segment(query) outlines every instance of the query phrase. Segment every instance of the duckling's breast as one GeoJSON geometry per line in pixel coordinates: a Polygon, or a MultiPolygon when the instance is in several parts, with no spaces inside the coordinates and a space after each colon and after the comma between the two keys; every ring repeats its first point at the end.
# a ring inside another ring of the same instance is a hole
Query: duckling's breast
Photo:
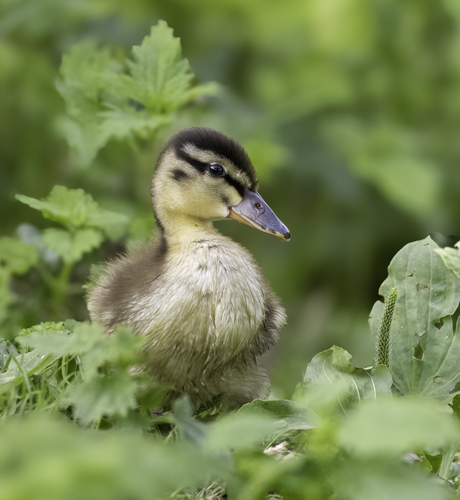
{"type": "Polygon", "coordinates": [[[148,293],[134,298],[132,305],[132,317],[130,322],[138,332],[147,334],[149,339],[147,345],[148,357],[153,366],[157,363],[156,372],[162,373],[177,370],[177,364],[189,365],[189,370],[201,372],[224,366],[244,352],[254,339],[264,320],[265,311],[264,278],[261,271],[249,253],[242,247],[231,240],[221,236],[191,243],[184,247],[171,248],[168,254],[163,273],[152,282],[148,293]]]}

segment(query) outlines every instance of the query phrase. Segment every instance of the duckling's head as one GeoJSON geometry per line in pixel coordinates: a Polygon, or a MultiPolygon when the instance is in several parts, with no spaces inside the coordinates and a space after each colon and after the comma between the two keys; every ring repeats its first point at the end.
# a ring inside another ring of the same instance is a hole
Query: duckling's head
{"type": "Polygon", "coordinates": [[[219,132],[206,128],[190,128],[182,131],[171,138],[160,154],[152,184],[152,197],[157,220],[161,228],[178,223],[203,223],[226,218],[232,218],[285,240],[290,240],[289,230],[278,218],[258,193],[258,181],[255,170],[249,157],[244,149],[238,142],[219,132]]]}

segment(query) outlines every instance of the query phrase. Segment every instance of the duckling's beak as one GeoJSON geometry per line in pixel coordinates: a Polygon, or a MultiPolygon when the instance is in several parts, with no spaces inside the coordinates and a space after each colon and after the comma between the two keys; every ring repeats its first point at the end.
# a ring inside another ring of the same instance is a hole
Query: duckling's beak
{"type": "Polygon", "coordinates": [[[288,229],[280,220],[273,211],[263,199],[259,193],[250,191],[249,189],[245,188],[244,196],[242,200],[238,205],[231,207],[227,217],[256,228],[264,232],[274,235],[287,241],[290,241],[290,233],[288,229]]]}

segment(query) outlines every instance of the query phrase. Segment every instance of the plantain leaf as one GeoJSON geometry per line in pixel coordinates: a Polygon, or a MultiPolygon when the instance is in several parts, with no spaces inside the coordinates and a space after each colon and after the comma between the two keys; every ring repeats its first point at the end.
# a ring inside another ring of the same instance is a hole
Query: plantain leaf
{"type": "Polygon", "coordinates": [[[442,258],[446,267],[450,270],[460,279],[460,242],[458,242],[455,249],[450,247],[446,247],[441,249],[436,249],[436,251],[442,258]]]}
{"type": "Polygon", "coordinates": [[[350,398],[352,402],[364,399],[374,399],[380,396],[387,396],[391,395],[391,386],[392,382],[390,374],[385,366],[381,365],[376,368],[357,368],[350,362],[351,356],[347,351],[337,346],[334,346],[329,349],[318,354],[314,357],[307,367],[304,379],[304,385],[341,384],[347,384],[350,398]]]}
{"type": "MultiPolygon", "coordinates": [[[[380,288],[379,293],[384,297],[388,297],[392,288],[397,288],[397,298],[391,326],[389,358],[389,365],[395,386],[404,394],[420,394],[440,400],[450,400],[457,391],[456,385],[460,380],[460,335],[454,333],[452,315],[458,310],[460,299],[460,280],[445,266],[437,244],[428,236],[423,240],[408,244],[394,257],[389,266],[389,275],[380,288]]],[[[373,307],[370,318],[370,324],[373,335],[377,336],[383,313],[383,303],[377,302],[373,307]]]]}

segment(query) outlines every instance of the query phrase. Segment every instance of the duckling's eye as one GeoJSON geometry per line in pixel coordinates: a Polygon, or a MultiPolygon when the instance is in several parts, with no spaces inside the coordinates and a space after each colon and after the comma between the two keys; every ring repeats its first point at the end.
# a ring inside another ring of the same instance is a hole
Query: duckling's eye
{"type": "Polygon", "coordinates": [[[219,177],[223,175],[224,174],[224,170],[222,166],[217,164],[210,164],[209,167],[209,171],[211,175],[215,177],[219,177]]]}

